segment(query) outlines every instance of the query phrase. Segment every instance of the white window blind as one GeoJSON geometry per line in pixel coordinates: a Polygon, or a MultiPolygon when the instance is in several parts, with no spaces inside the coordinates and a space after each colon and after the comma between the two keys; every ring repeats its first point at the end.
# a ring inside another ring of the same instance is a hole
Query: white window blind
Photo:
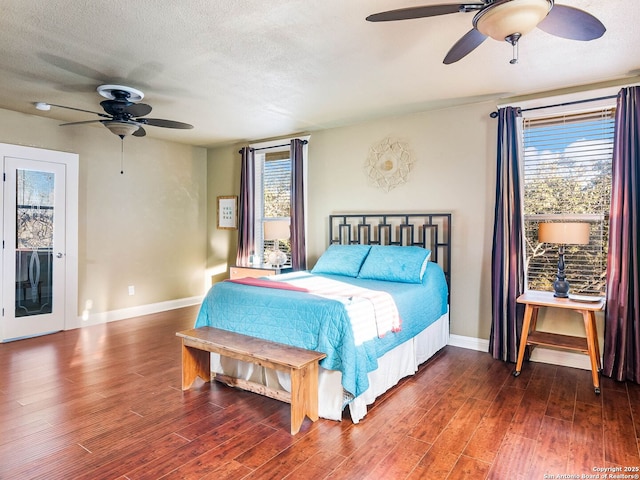
{"type": "MultiPolygon", "coordinates": [[[[286,150],[267,153],[256,155],[256,178],[258,185],[256,185],[256,250],[261,253],[264,260],[267,256],[269,251],[274,249],[274,240],[265,240],[263,235],[265,222],[277,220],[289,220],[291,210],[291,166],[290,151],[286,150]]],[[[288,239],[279,241],[279,249],[287,254],[287,265],[290,265],[290,242],[288,239]]]]}
{"type": "Polygon", "coordinates": [[[614,107],[584,112],[524,119],[523,124],[524,159],[523,164],[527,283],[529,289],[550,291],[557,272],[558,254],[558,245],[540,244],[537,238],[539,222],[570,221],[588,222],[590,226],[590,240],[588,245],[565,245],[565,272],[573,293],[600,294],[605,291],[606,259],[608,240],[608,221],[611,192],[611,171],[613,148],[614,120],[614,107]]]}

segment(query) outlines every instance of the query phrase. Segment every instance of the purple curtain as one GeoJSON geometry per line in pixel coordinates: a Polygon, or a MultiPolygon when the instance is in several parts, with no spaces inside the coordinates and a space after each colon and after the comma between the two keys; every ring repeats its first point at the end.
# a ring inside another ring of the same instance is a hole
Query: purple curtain
{"type": "Polygon", "coordinates": [[[306,265],[305,217],[304,204],[304,193],[303,146],[306,142],[295,138],[291,143],[292,178],[291,205],[291,258],[293,270],[306,270],[306,265]]]}
{"type": "Polygon", "coordinates": [[[254,190],[255,182],[255,168],[254,151],[249,147],[245,147],[240,150],[241,158],[241,181],[239,201],[238,222],[238,244],[236,262],[237,265],[247,265],[249,262],[249,256],[254,253],[255,247],[255,237],[254,233],[255,217],[255,194],[254,190]]]}
{"type": "Polygon", "coordinates": [[[520,146],[518,120],[520,110],[511,106],[499,109],[497,157],[497,170],[492,259],[492,321],[489,350],[493,357],[505,361],[516,362],[524,310],[521,305],[516,303],[516,298],[524,292],[524,246],[522,197],[520,167],[520,146]]]}
{"type": "Polygon", "coordinates": [[[640,206],[640,87],[627,87],[618,93],[615,126],[612,177],[612,193],[610,214],[609,245],[607,264],[607,299],[605,317],[605,332],[603,374],[620,381],[629,380],[640,384],[640,272],[639,268],[640,254],[640,246],[638,239],[640,232],[639,214],[640,206]]]}

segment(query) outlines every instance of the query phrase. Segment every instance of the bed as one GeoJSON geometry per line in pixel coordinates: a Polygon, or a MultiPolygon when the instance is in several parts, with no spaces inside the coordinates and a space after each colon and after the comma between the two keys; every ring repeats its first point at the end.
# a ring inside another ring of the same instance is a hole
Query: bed
{"type": "MultiPolygon", "coordinates": [[[[347,406],[353,423],[358,423],[366,414],[368,405],[404,377],[415,374],[419,366],[447,344],[449,336],[450,234],[451,214],[343,214],[329,216],[329,246],[311,270],[259,278],[220,282],[212,287],[204,299],[195,326],[210,326],[322,352],[328,356],[320,362],[319,387],[319,417],[340,421],[347,406]]],[[[211,372],[289,391],[290,383],[286,374],[212,354],[211,372]]]]}

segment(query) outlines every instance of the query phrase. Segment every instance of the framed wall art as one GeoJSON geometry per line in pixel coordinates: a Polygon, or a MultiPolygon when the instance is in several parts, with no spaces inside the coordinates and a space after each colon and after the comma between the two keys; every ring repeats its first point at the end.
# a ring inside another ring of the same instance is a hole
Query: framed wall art
{"type": "Polygon", "coordinates": [[[238,204],[238,196],[217,196],[217,229],[238,229],[238,214],[237,210],[238,204]]]}

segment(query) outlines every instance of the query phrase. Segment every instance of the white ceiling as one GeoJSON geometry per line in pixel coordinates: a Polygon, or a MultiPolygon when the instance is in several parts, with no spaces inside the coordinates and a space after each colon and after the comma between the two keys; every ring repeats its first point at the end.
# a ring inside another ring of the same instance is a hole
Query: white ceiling
{"type": "MultiPolygon", "coordinates": [[[[510,66],[511,45],[489,39],[462,61],[448,66],[441,62],[451,46],[471,28],[473,13],[382,23],[365,22],[366,15],[390,9],[452,2],[436,0],[276,0],[266,1],[247,0],[0,0],[0,108],[69,121],[92,120],[93,115],[53,108],[48,112],[36,111],[32,103],[41,101],[101,112],[98,84],[121,84],[142,90],[153,111],[149,116],[194,124],[193,131],[146,127],[148,136],[203,146],[212,146],[247,140],[259,140],[338,126],[377,117],[631,77],[640,72],[640,6],[637,0],[555,0],[559,3],[585,10],[602,20],[608,30],[602,38],[588,43],[561,39],[537,30],[520,40],[520,63],[510,66]]],[[[59,127],[75,129],[105,128],[100,124],[59,127]]]]}

